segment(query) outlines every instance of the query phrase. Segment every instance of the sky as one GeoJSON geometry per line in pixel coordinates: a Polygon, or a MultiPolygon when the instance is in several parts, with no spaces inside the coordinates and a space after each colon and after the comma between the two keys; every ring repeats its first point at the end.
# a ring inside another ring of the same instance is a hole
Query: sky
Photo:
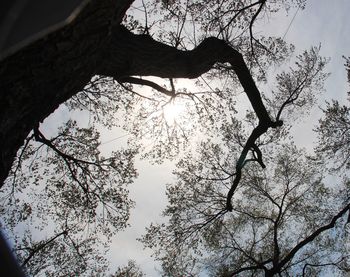
{"type": "MultiPolygon", "coordinates": [[[[349,48],[350,42],[350,26],[348,22],[348,12],[350,9],[350,1],[344,0],[329,1],[325,0],[313,0],[307,2],[306,10],[301,11],[299,10],[286,36],[286,40],[295,44],[297,50],[309,49],[311,45],[316,45],[321,44],[321,55],[331,58],[326,70],[332,74],[325,83],[325,93],[319,99],[319,105],[324,107],[324,100],[336,99],[345,104],[347,96],[346,92],[349,91],[344,64],[344,60],[342,56],[350,56],[350,52],[349,48]]],[[[310,116],[307,122],[294,126],[295,132],[295,139],[297,143],[306,147],[312,147],[312,141],[316,140],[312,130],[314,125],[321,114],[321,110],[316,106],[311,112],[310,116]]],[[[283,25],[275,24],[281,34],[284,34],[284,30],[283,25]]]]}
{"type": "MultiPolygon", "coordinates": [[[[325,84],[326,93],[320,99],[318,105],[324,106],[324,100],[336,99],[345,104],[347,96],[346,92],[350,90],[346,78],[343,55],[350,56],[350,25],[347,19],[350,6],[350,0],[308,0],[305,10],[290,10],[288,16],[282,12],[278,18],[272,18],[263,25],[259,26],[267,34],[278,36],[285,36],[286,41],[293,43],[296,47],[296,54],[313,45],[321,44],[321,55],[332,58],[326,68],[331,74],[325,84]]],[[[130,226],[113,238],[110,251],[107,256],[111,263],[111,267],[114,271],[119,266],[126,265],[129,259],[135,260],[147,276],[155,277],[161,275],[156,271],[159,266],[152,258],[150,250],[144,250],[142,244],[137,241],[144,233],[146,227],[152,222],[163,220],[159,217],[167,203],[165,195],[166,184],[175,180],[172,174],[175,165],[169,161],[159,165],[152,165],[146,160],[137,159],[135,167],[138,169],[139,175],[135,182],[130,185],[130,198],[136,202],[135,209],[131,210],[130,226]]],[[[293,133],[297,145],[305,147],[312,151],[313,142],[316,138],[312,131],[321,114],[321,110],[317,107],[310,112],[310,116],[305,120],[293,126],[293,133]]],[[[101,139],[103,144],[102,150],[118,149],[120,145],[126,143],[125,133],[118,129],[109,131],[103,130],[101,139]]],[[[46,120],[44,126],[44,133],[50,133],[54,132],[58,122],[66,121],[70,116],[65,109],[60,109],[46,120]]]]}
{"type": "MultiPolygon", "coordinates": [[[[350,25],[347,19],[350,8],[350,1],[346,0],[309,0],[304,10],[290,10],[288,15],[282,13],[278,18],[273,18],[262,27],[267,34],[285,36],[286,41],[295,44],[297,53],[321,43],[321,55],[331,58],[326,70],[332,74],[326,81],[325,85],[326,93],[320,99],[318,104],[324,107],[324,100],[336,99],[345,104],[347,97],[346,93],[349,89],[346,79],[343,56],[350,56],[350,25]]],[[[127,263],[129,259],[135,260],[147,276],[160,276],[156,268],[160,266],[150,258],[150,250],[142,250],[142,245],[135,240],[144,233],[144,228],[152,222],[159,220],[159,216],[166,204],[165,193],[165,185],[173,180],[171,172],[175,165],[168,162],[158,166],[151,165],[144,161],[138,161],[136,165],[139,170],[139,176],[131,188],[131,196],[136,202],[136,208],[132,211],[130,223],[131,227],[115,236],[109,256],[112,262],[118,265],[127,263]]],[[[321,114],[321,110],[317,107],[311,111],[309,118],[293,126],[293,133],[297,145],[305,147],[311,151],[313,143],[316,138],[312,130],[321,114]]]]}

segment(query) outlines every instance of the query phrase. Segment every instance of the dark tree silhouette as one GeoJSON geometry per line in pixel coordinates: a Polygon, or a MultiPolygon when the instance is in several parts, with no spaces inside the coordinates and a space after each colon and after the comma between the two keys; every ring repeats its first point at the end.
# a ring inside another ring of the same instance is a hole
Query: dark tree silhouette
{"type": "Polygon", "coordinates": [[[163,276],[173,276],[177,274],[188,276],[197,276],[200,272],[209,273],[214,276],[317,276],[322,273],[345,274],[350,270],[349,259],[347,216],[350,209],[348,194],[348,182],[342,182],[327,184],[322,175],[325,167],[318,159],[303,156],[303,150],[298,150],[293,144],[280,147],[267,147],[270,153],[266,159],[267,169],[263,170],[253,163],[247,165],[239,188],[236,192],[231,213],[217,213],[225,200],[225,190],[234,181],[226,174],[232,154],[224,150],[222,145],[205,144],[199,151],[201,155],[197,160],[193,157],[182,160],[177,171],[178,181],[167,188],[169,204],[163,214],[170,219],[167,223],[151,225],[142,239],[143,243],[154,250],[154,255],[162,264],[163,276]]]}
{"type": "MultiPolygon", "coordinates": [[[[47,266],[41,257],[56,245],[70,245],[74,250],[72,256],[59,256],[57,260],[66,261],[70,257],[75,260],[80,273],[84,273],[90,258],[79,253],[80,245],[87,247],[99,239],[99,232],[109,238],[118,230],[125,227],[132,204],[123,185],[130,183],[136,175],[133,165],[134,150],[116,152],[105,159],[99,151],[100,143],[98,134],[92,129],[79,128],[70,120],[57,136],[48,138],[40,128],[40,124],[64,102],[71,108],[84,108],[101,111],[94,116],[103,118],[109,109],[124,105],[127,114],[131,101],[127,95],[132,95],[155,102],[156,109],[182,97],[192,100],[198,115],[215,123],[216,132],[220,132],[235,152],[223,164],[219,156],[228,153],[217,147],[208,147],[205,151],[215,173],[205,172],[205,177],[188,167],[187,172],[193,174],[186,184],[216,181],[226,184],[224,190],[215,190],[219,197],[212,203],[204,201],[200,205],[206,205],[193,226],[185,230],[190,237],[211,226],[219,228],[216,224],[229,212],[235,212],[235,195],[244,174],[244,167],[266,167],[265,156],[269,159],[269,155],[261,148],[283,137],[297,111],[303,112],[314,103],[316,90],[322,87],[322,83],[326,76],[323,72],[326,60],[318,56],[319,47],[314,47],[300,55],[294,68],[277,75],[277,89],[269,94],[263,94],[256,85],[256,81],[264,81],[268,67],[286,60],[293,49],[280,38],[256,38],[253,27],[264,12],[274,12],[282,6],[288,7],[293,4],[303,7],[304,1],[279,1],[270,3],[266,0],[250,1],[218,1],[214,4],[210,1],[156,1],[148,5],[142,2],[142,11],[145,15],[143,27],[127,13],[133,1],[129,0],[91,0],[71,24],[44,37],[0,62],[0,179],[1,187],[11,171],[4,189],[8,197],[5,201],[9,208],[2,211],[21,214],[21,222],[32,215],[25,198],[16,212],[12,206],[14,190],[26,190],[32,182],[36,184],[44,180],[43,191],[48,192],[50,207],[55,208],[53,220],[59,226],[53,235],[39,242],[30,239],[22,241],[24,246],[18,249],[23,265],[33,264],[30,268],[37,273],[47,266]],[[224,92],[213,88],[209,96],[201,98],[195,93],[175,88],[177,78],[195,79],[207,73],[210,80],[224,76],[230,79],[233,85],[224,92]],[[244,130],[234,116],[234,107],[224,114],[233,101],[234,90],[243,89],[253,110],[246,119],[252,128],[244,130]],[[85,241],[79,235],[87,227],[74,224],[77,218],[88,225],[94,223],[98,231],[85,241]],[[49,154],[41,156],[58,175],[52,176],[33,157],[43,149],[49,154]],[[133,88],[140,85],[152,88],[154,92],[151,97],[138,94],[133,88]],[[34,174],[33,179],[24,177],[19,187],[20,170],[27,165],[34,174]],[[192,31],[201,30],[201,35],[186,36],[184,30],[187,23],[197,25],[192,31]],[[151,76],[169,79],[170,89],[144,77],[151,76]],[[208,100],[213,95],[228,102],[218,109],[208,100]],[[175,23],[176,32],[163,25],[175,23]],[[160,26],[152,33],[153,27],[157,22],[160,26]],[[117,98],[121,103],[114,104],[117,98]]],[[[154,156],[161,159],[178,143],[178,134],[165,123],[169,145],[160,140],[161,147],[156,149],[154,156]]],[[[255,263],[252,269],[263,269],[271,274],[281,271],[291,259],[283,260],[276,249],[272,268],[263,267],[271,260],[255,263]]],[[[334,222],[348,210],[347,206],[342,211],[334,216],[330,224],[320,228],[334,228],[334,222]]],[[[155,118],[152,123],[161,129],[164,123],[155,118]]],[[[102,120],[107,127],[115,124],[106,117],[102,120]]],[[[187,268],[190,261],[184,261],[177,265],[187,268]]],[[[15,225],[15,216],[5,223],[15,225]]],[[[180,133],[186,138],[186,131],[180,126],[180,133]]],[[[53,263],[50,267],[59,268],[63,264],[53,263]]],[[[310,237],[310,241],[319,234],[317,230],[310,237]]],[[[185,212],[191,208],[179,205],[185,212]]],[[[146,116],[135,114],[136,120],[146,116]]],[[[294,258],[293,250],[287,254],[294,258]]],[[[169,196],[178,192],[170,190],[169,196]]],[[[129,129],[137,130],[133,124],[129,129]]],[[[311,263],[305,267],[315,266],[311,263]]]]}
{"type": "MultiPolygon", "coordinates": [[[[230,63],[240,82],[248,96],[260,122],[259,133],[281,124],[281,122],[274,123],[268,114],[262,102],[260,94],[244,61],[241,54],[222,40],[212,37],[205,39],[194,49],[190,51],[182,51],[168,45],[156,41],[147,35],[135,35],[120,24],[127,10],[133,1],[119,0],[121,1],[91,1],[70,25],[49,35],[2,61],[0,70],[1,78],[1,124],[1,153],[0,182],[5,180],[18,150],[31,130],[37,128],[39,124],[61,104],[83,89],[93,76],[98,74],[112,77],[121,82],[140,82],[145,85],[150,85],[140,79],[136,81],[129,76],[158,76],[164,78],[194,78],[208,71],[217,62],[230,63]]],[[[266,1],[262,0],[255,3],[249,7],[259,7],[253,14],[250,22],[251,26],[261,11],[266,1]]],[[[242,7],[242,11],[248,7],[242,7]]]]}
{"type": "Polygon", "coordinates": [[[134,261],[129,261],[127,265],[123,267],[119,267],[117,270],[111,277],[122,277],[126,276],[131,277],[141,277],[145,276],[141,271],[134,261]]]}
{"type": "MultiPolygon", "coordinates": [[[[327,105],[316,129],[319,139],[316,148],[316,156],[305,155],[305,150],[298,150],[286,137],[287,132],[260,140],[262,153],[253,155],[252,159],[245,159],[246,169],[240,178],[240,185],[235,194],[232,203],[232,214],[222,209],[227,200],[225,192],[237,182],[237,171],[232,165],[236,159],[242,155],[239,149],[246,146],[241,143],[244,132],[244,125],[237,120],[222,127],[222,140],[203,142],[198,148],[197,152],[189,154],[178,163],[176,172],[177,182],[168,186],[167,191],[169,203],[164,213],[170,220],[165,224],[151,224],[142,240],[145,245],[153,249],[155,257],[161,262],[164,276],[171,276],[179,272],[185,275],[195,275],[202,271],[209,273],[213,276],[316,276],[323,274],[344,275],[350,270],[349,262],[349,235],[348,228],[350,207],[349,198],[349,154],[348,150],[350,130],[349,107],[334,101],[327,105]],[[259,161],[259,157],[265,157],[264,167],[259,161]],[[279,145],[278,141],[286,141],[287,145],[279,145]],[[337,178],[327,180],[330,174],[337,178]]],[[[292,89],[288,99],[299,100],[303,96],[292,89]]],[[[278,111],[283,111],[284,103],[280,105],[278,111]]],[[[345,66],[349,73],[348,59],[345,66]]],[[[287,88],[289,84],[283,83],[287,88]]]]}
{"type": "Polygon", "coordinates": [[[76,122],[69,120],[63,127],[59,128],[57,136],[48,139],[38,128],[28,138],[18,157],[6,184],[3,188],[0,200],[2,205],[0,212],[3,224],[15,244],[14,250],[18,257],[21,266],[32,276],[43,274],[48,275],[60,272],[64,275],[90,275],[97,272],[103,272],[108,269],[104,255],[111,237],[118,231],[126,227],[133,203],[128,197],[128,190],[127,185],[132,182],[136,174],[133,164],[133,150],[121,150],[112,152],[110,156],[106,158],[100,154],[99,133],[93,128],[79,128],[76,122]]]}

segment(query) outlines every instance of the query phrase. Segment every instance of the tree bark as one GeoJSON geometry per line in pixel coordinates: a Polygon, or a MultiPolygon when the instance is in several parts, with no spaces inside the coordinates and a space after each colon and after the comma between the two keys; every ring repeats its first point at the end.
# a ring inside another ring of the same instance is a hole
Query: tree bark
{"type": "Polygon", "coordinates": [[[207,38],[195,48],[189,51],[182,51],[154,40],[149,35],[135,35],[122,26],[118,26],[114,31],[115,35],[112,35],[111,39],[104,50],[103,66],[98,74],[120,78],[134,75],[143,76],[156,76],[164,78],[195,78],[210,70],[215,63],[230,63],[246,93],[261,123],[269,127],[271,120],[262,101],[260,94],[241,54],[222,40],[212,37],[207,38]]]}
{"type": "Polygon", "coordinates": [[[131,76],[156,76],[166,78],[195,78],[211,69],[214,63],[218,62],[231,64],[239,79],[260,121],[260,125],[267,129],[272,123],[263,103],[258,90],[241,54],[223,41],[216,38],[207,38],[197,47],[190,51],[182,51],[154,40],[149,35],[137,35],[132,33],[120,24],[122,19],[132,0],[94,0],[88,5],[73,23],[37,42],[3,61],[0,65],[1,82],[0,87],[0,183],[2,184],[7,176],[16,154],[28,134],[32,130],[60,105],[82,89],[95,74],[109,76],[119,79],[131,76]]]}
{"type": "Polygon", "coordinates": [[[60,104],[66,101],[85,86],[100,66],[102,45],[109,39],[109,34],[112,26],[119,25],[122,19],[133,0],[91,0],[71,24],[39,40],[2,61],[0,65],[0,169],[0,187],[7,176],[16,154],[29,132],[34,128],[56,109],[60,104]]]}

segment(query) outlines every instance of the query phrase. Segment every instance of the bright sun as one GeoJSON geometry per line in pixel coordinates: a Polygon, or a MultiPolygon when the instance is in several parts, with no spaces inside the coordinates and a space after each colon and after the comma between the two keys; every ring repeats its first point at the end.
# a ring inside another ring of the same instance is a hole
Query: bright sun
{"type": "Polygon", "coordinates": [[[166,120],[168,124],[174,124],[174,123],[179,116],[184,112],[184,105],[181,104],[177,102],[176,104],[175,101],[171,101],[171,102],[165,105],[163,109],[164,113],[165,120],[166,120]]]}

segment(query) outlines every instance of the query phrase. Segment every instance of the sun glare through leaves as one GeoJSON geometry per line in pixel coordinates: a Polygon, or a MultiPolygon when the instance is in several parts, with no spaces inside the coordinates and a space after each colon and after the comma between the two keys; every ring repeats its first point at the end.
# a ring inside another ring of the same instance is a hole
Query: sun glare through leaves
{"type": "Polygon", "coordinates": [[[172,125],[176,123],[178,117],[182,117],[185,112],[185,106],[177,101],[173,100],[174,101],[171,101],[163,107],[164,119],[166,120],[167,124],[172,125]]]}

